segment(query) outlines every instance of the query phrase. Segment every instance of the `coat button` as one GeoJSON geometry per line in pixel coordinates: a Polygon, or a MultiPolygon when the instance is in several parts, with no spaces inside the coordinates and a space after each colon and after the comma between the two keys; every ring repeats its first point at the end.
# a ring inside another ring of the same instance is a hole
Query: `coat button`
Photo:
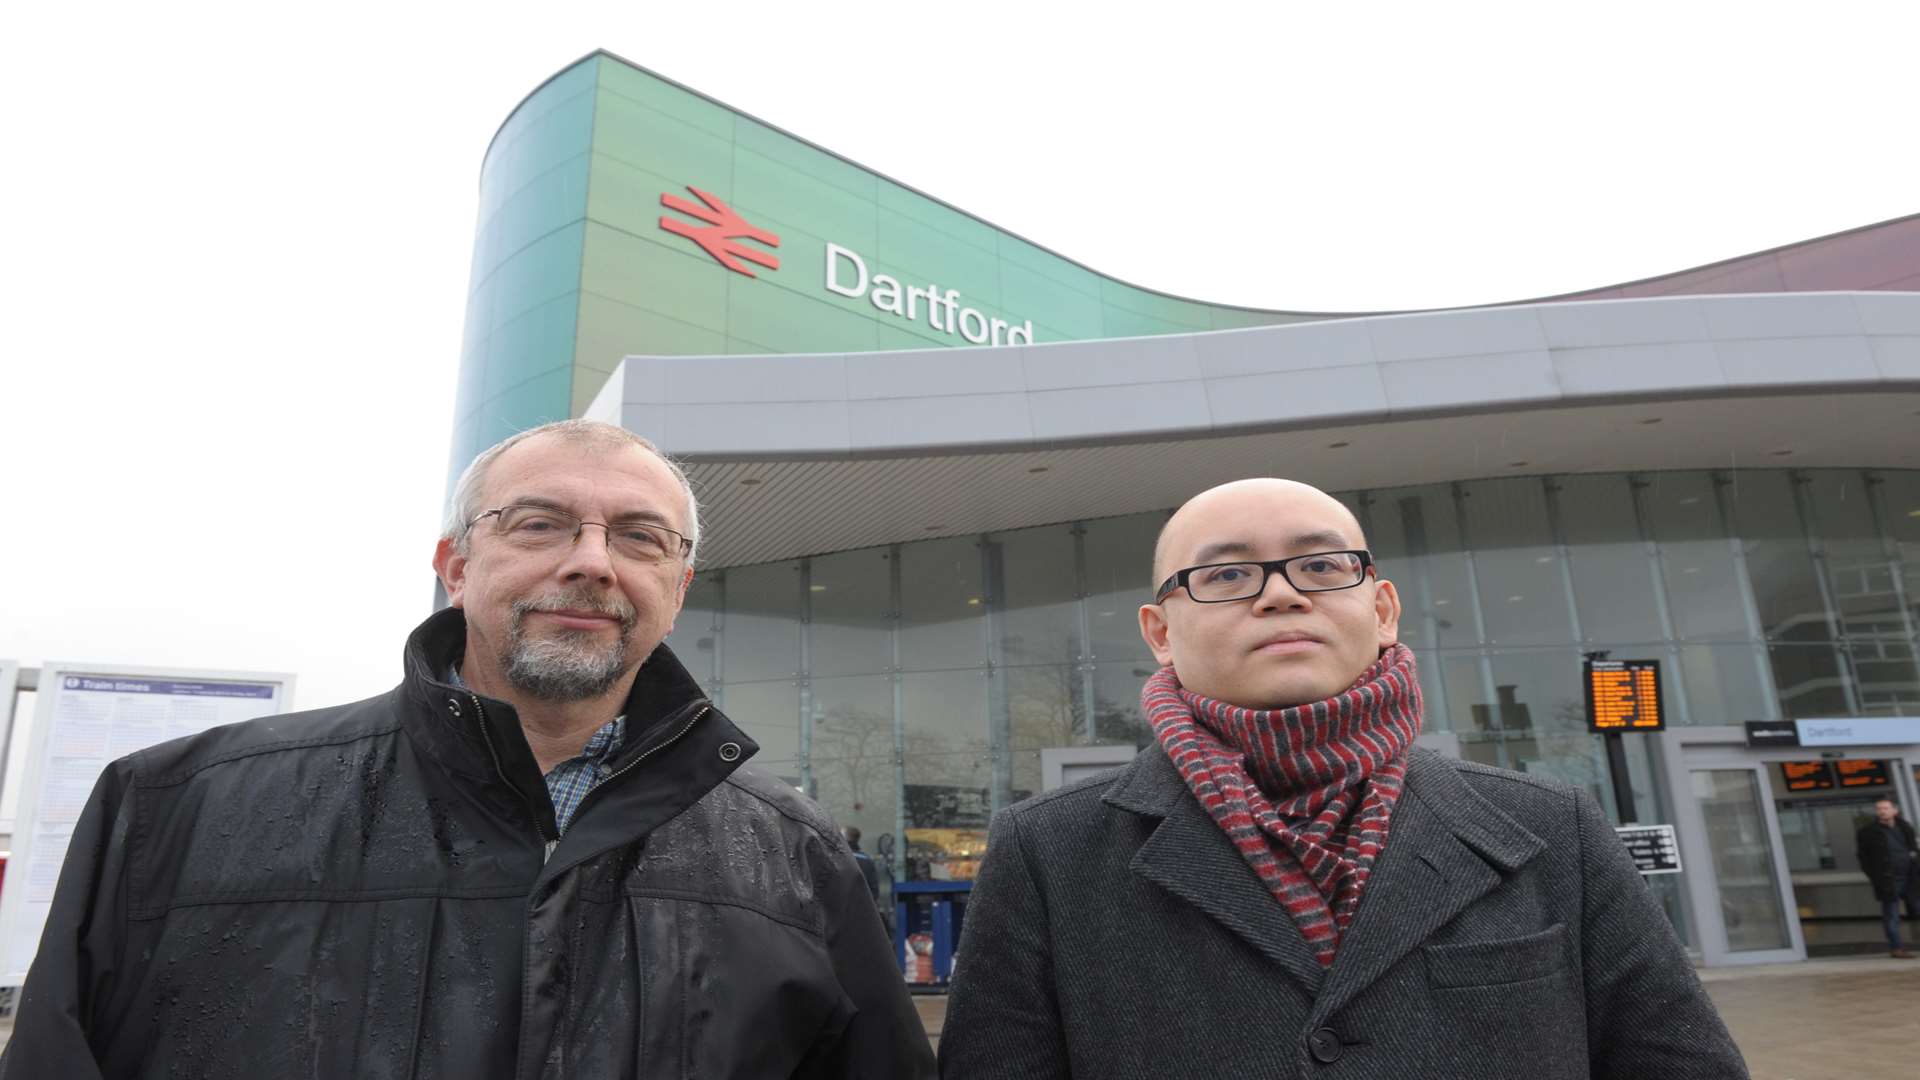
{"type": "Polygon", "coordinates": [[[457,718],[461,716],[461,707],[458,701],[451,698],[447,700],[447,707],[449,712],[453,717],[457,718]]]}
{"type": "Polygon", "coordinates": [[[718,750],[719,757],[726,762],[732,762],[739,759],[741,755],[741,748],[738,743],[729,741],[721,744],[718,750]]]}
{"type": "Polygon", "coordinates": [[[1344,1047],[1338,1034],[1330,1028],[1316,1029],[1309,1037],[1308,1044],[1311,1053],[1315,1060],[1324,1064],[1330,1064],[1339,1060],[1343,1053],[1344,1047]]]}

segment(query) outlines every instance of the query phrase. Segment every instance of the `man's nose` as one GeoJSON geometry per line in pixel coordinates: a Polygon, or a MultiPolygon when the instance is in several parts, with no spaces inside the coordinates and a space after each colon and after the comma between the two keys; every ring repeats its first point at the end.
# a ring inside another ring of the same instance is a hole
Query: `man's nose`
{"type": "Polygon", "coordinates": [[[582,522],[564,556],[561,571],[566,578],[586,577],[609,582],[614,578],[614,566],[610,546],[610,533],[606,526],[591,522],[582,522]]]}
{"type": "Polygon", "coordinates": [[[1311,608],[1312,602],[1308,595],[1300,592],[1292,586],[1280,569],[1276,568],[1269,573],[1261,593],[1255,598],[1255,607],[1260,610],[1301,609],[1311,608]]]}

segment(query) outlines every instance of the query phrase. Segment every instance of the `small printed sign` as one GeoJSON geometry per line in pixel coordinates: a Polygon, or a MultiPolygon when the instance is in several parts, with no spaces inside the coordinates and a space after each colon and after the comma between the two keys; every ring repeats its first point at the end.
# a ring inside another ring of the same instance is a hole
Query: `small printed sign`
{"type": "Polygon", "coordinates": [[[1682,869],[1675,829],[1673,825],[1656,825],[1617,826],[1616,831],[1642,875],[1681,873],[1682,869]]]}

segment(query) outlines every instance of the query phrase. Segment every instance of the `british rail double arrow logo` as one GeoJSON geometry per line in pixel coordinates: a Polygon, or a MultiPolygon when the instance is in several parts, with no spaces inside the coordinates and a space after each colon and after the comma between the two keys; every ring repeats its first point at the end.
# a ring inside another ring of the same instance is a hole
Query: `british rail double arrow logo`
{"type": "Polygon", "coordinates": [[[661,194],[661,203],[668,208],[706,223],[703,227],[665,214],[660,219],[660,227],[664,230],[692,240],[729,270],[751,277],[758,276],[744,264],[750,262],[771,270],[777,270],[780,264],[778,256],[747,245],[745,241],[755,241],[770,248],[778,248],[780,241],[776,234],[747,222],[727,204],[712,194],[689,185],[687,189],[706,205],[700,205],[670,193],[661,194]]]}

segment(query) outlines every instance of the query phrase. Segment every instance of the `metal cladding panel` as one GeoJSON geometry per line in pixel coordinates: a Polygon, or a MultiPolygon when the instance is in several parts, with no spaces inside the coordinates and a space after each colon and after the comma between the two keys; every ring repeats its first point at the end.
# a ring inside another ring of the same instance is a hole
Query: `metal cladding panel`
{"type": "MultiPolygon", "coordinates": [[[[597,401],[593,411],[649,436],[690,464],[710,526],[703,556],[709,565],[734,565],[922,538],[1137,512],[1177,504],[1196,490],[1243,475],[1286,475],[1337,490],[1509,475],[1782,465],[1911,468],[1920,464],[1920,379],[1897,359],[1919,346],[1920,294],[1827,294],[1593,302],[1505,309],[1494,322],[1449,311],[1337,323],[1374,344],[1323,353],[1328,323],[1097,343],[1042,344],[1015,350],[1023,364],[947,365],[944,352],[891,353],[894,372],[855,371],[866,357],[630,358],[624,401],[597,401]],[[1127,382],[1159,350],[1175,358],[1215,352],[1232,338],[1233,375],[1207,376],[1208,365],[1167,363],[1165,382],[1127,382]],[[1518,353],[1498,351],[1523,340],[1506,322],[1557,327],[1548,337],[1568,344],[1518,353]],[[849,377],[784,386],[778,369],[795,362],[849,377]],[[732,381],[682,377],[722,362],[732,381]],[[1045,364],[1049,352],[1075,355],[1074,366],[1045,364]],[[979,370],[979,393],[953,372],[979,370]],[[1421,322],[1452,324],[1428,336],[1421,322]]],[[[995,349],[954,357],[1005,361],[995,349]]]]}

